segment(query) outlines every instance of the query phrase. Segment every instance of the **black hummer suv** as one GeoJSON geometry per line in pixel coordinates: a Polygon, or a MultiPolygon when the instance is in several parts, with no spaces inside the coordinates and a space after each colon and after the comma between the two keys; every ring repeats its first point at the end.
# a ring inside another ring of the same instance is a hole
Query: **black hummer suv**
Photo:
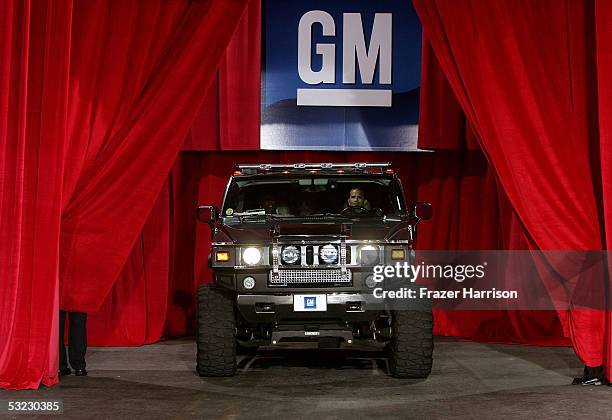
{"type": "Polygon", "coordinates": [[[231,376],[236,373],[236,352],[261,345],[275,345],[284,341],[317,341],[320,347],[339,347],[367,341],[388,349],[390,374],[402,378],[425,378],[431,372],[433,344],[431,302],[413,300],[408,308],[397,308],[381,297],[384,284],[374,273],[375,267],[413,261],[417,224],[431,215],[430,203],[419,203],[406,207],[400,180],[387,163],[318,164],[258,164],[238,165],[227,186],[220,212],[215,206],[199,206],[198,219],[209,224],[212,232],[212,250],[208,261],[214,272],[212,284],[199,286],[198,293],[197,370],[201,376],[231,376]]]}

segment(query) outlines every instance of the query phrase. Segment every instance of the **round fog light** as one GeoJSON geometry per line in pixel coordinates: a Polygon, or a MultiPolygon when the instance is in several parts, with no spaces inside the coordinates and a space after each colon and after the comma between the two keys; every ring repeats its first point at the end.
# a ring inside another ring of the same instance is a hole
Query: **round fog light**
{"type": "Polygon", "coordinates": [[[245,277],[243,280],[243,285],[245,289],[253,289],[255,286],[255,279],[252,277],[245,277]]]}
{"type": "Polygon", "coordinates": [[[300,255],[300,251],[296,246],[290,245],[285,247],[284,247],[281,254],[282,260],[285,263],[290,264],[294,264],[299,261],[300,255]]]}
{"type": "Polygon", "coordinates": [[[366,277],[365,282],[366,286],[370,288],[374,288],[375,287],[377,282],[374,279],[373,275],[370,275],[366,277]]]}
{"type": "Polygon", "coordinates": [[[320,258],[322,259],[324,263],[329,264],[337,263],[336,262],[338,258],[338,252],[337,248],[333,245],[329,244],[327,244],[320,249],[319,254],[320,258]]]}

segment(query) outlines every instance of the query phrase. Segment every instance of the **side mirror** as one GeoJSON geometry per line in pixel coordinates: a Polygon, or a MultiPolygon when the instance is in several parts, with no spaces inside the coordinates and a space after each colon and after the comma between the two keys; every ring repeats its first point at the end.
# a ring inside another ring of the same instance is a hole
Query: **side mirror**
{"type": "Polygon", "coordinates": [[[427,220],[431,219],[432,215],[432,208],[431,203],[427,202],[418,202],[413,204],[413,209],[415,217],[416,217],[421,220],[427,220]]]}
{"type": "Polygon", "coordinates": [[[197,219],[202,222],[209,224],[211,227],[215,223],[218,218],[218,209],[213,205],[204,205],[198,207],[197,212],[197,219]]]}

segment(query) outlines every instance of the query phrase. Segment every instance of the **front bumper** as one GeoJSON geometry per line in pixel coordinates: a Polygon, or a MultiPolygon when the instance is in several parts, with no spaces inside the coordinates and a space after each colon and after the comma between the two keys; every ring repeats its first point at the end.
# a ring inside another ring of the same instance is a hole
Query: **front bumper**
{"type": "Polygon", "coordinates": [[[346,283],[339,283],[335,284],[331,281],[298,284],[276,285],[270,284],[271,274],[270,269],[230,270],[216,270],[214,277],[215,284],[229,290],[236,291],[240,294],[277,294],[302,293],[303,290],[321,290],[321,293],[330,292],[362,292],[371,290],[366,284],[366,279],[372,275],[372,267],[366,267],[362,268],[350,268],[351,276],[351,281],[346,283]],[[243,281],[247,277],[252,277],[255,281],[255,286],[252,290],[244,288],[243,281]]]}
{"type": "Polygon", "coordinates": [[[376,319],[385,309],[385,302],[369,293],[333,292],[309,291],[307,292],[276,294],[238,294],[237,299],[237,308],[245,320],[250,323],[284,323],[288,322],[303,323],[317,323],[370,322],[376,319]],[[296,295],[301,297],[308,294],[325,296],[326,302],[326,311],[312,311],[296,310],[294,299],[296,295]]]}

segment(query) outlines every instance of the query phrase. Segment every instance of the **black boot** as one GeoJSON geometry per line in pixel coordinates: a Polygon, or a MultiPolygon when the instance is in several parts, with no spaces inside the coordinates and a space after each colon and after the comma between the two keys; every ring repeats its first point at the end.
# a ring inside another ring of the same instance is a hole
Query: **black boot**
{"type": "Polygon", "coordinates": [[[585,365],[583,376],[574,379],[571,385],[588,385],[597,386],[602,385],[607,382],[604,377],[603,372],[603,366],[591,367],[585,365]]]}
{"type": "Polygon", "coordinates": [[[70,369],[67,367],[62,367],[64,368],[60,368],[58,372],[58,376],[62,376],[69,375],[72,373],[70,369]]]}

